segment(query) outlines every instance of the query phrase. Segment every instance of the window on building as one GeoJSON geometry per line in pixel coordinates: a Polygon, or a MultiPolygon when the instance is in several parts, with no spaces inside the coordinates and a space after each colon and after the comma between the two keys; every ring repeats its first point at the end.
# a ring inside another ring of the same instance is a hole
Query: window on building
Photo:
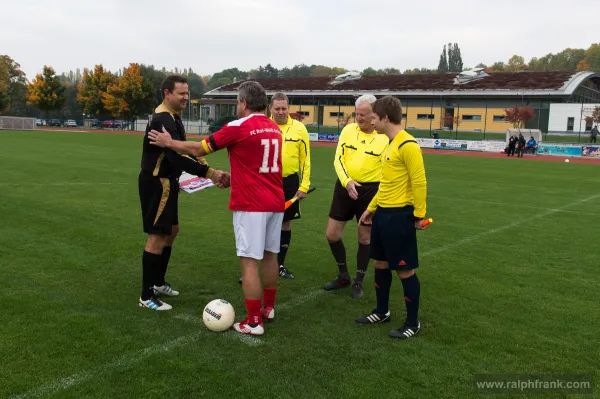
{"type": "Polygon", "coordinates": [[[402,114],[402,119],[407,119],[407,114],[405,113],[402,114]]]}
{"type": "Polygon", "coordinates": [[[574,117],[568,117],[567,124],[567,131],[573,131],[574,129],[574,117]]]}
{"type": "Polygon", "coordinates": [[[503,115],[494,115],[493,117],[493,121],[496,122],[506,122],[505,116],[503,115]]]}
{"type": "Polygon", "coordinates": [[[429,120],[434,119],[434,114],[417,114],[417,120],[429,120]]]}
{"type": "Polygon", "coordinates": [[[462,120],[465,121],[481,121],[481,115],[462,115],[462,120]]]}
{"type": "Polygon", "coordinates": [[[298,114],[305,116],[309,116],[310,114],[310,112],[308,111],[298,111],[298,114]]]}
{"type": "Polygon", "coordinates": [[[589,122],[588,120],[586,120],[585,131],[588,132],[592,130],[592,126],[593,122],[590,118],[589,122]]]}
{"type": "Polygon", "coordinates": [[[344,112],[330,112],[329,115],[331,117],[342,117],[344,116],[344,112]]]}

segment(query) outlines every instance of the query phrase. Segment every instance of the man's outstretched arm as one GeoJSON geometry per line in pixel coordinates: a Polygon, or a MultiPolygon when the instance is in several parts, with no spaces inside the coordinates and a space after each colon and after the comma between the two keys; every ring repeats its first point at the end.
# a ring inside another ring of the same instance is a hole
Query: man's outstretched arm
{"type": "Polygon", "coordinates": [[[197,157],[203,156],[207,154],[202,142],[183,141],[173,140],[171,136],[163,126],[162,132],[152,130],[147,134],[150,140],[150,144],[165,148],[169,148],[179,153],[191,155],[197,157]]]}

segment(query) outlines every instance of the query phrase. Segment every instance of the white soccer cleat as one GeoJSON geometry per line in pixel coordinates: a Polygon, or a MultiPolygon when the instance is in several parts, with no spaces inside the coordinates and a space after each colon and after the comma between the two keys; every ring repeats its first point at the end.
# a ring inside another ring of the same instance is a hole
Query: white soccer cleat
{"type": "Polygon", "coordinates": [[[147,300],[142,300],[141,296],[139,299],[139,306],[141,307],[159,311],[164,311],[173,309],[172,308],[172,306],[168,304],[161,301],[160,299],[156,298],[151,298],[147,300]]]}
{"type": "Polygon", "coordinates": [[[248,319],[233,324],[233,328],[238,332],[245,334],[254,335],[264,335],[264,327],[262,323],[250,324],[248,323],[248,319]]]}
{"type": "Polygon", "coordinates": [[[171,284],[164,282],[166,283],[162,286],[155,286],[153,287],[155,294],[161,294],[169,296],[177,296],[179,295],[179,291],[173,290],[170,285],[171,284]]]}

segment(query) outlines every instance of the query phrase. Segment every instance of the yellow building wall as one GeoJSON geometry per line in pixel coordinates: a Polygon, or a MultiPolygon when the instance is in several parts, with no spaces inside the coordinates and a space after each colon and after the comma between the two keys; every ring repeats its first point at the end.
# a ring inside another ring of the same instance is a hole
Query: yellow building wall
{"type": "Polygon", "coordinates": [[[318,119],[318,106],[305,105],[299,106],[301,105],[289,105],[290,113],[292,113],[300,111],[304,112],[308,112],[308,116],[307,114],[302,121],[305,125],[315,123],[318,119]]]}
{"type": "MultiPolygon", "coordinates": [[[[487,116],[486,113],[486,107],[481,108],[455,108],[455,115],[458,114],[460,118],[460,123],[457,130],[472,131],[479,128],[482,131],[497,131],[502,132],[512,127],[512,124],[508,122],[494,122],[494,116],[505,116],[504,108],[487,108],[487,116]],[[478,115],[482,118],[479,121],[463,120],[463,115],[478,115]]],[[[454,129],[456,129],[455,125],[454,129]]]]}
{"type": "Polygon", "coordinates": [[[351,115],[355,112],[355,106],[323,106],[323,126],[336,126],[339,124],[343,124],[342,120],[338,121],[338,117],[333,117],[329,114],[333,112],[338,113],[344,113],[343,119],[349,115],[351,116],[348,123],[353,123],[355,118],[351,115]]]}
{"type": "Polygon", "coordinates": [[[408,103],[408,107],[403,106],[403,113],[407,113],[407,118],[405,122],[405,128],[426,129],[432,128],[433,129],[439,129],[441,125],[441,111],[440,107],[427,107],[411,106],[408,103]],[[434,115],[432,120],[426,119],[417,119],[418,114],[430,114],[434,115]]]}

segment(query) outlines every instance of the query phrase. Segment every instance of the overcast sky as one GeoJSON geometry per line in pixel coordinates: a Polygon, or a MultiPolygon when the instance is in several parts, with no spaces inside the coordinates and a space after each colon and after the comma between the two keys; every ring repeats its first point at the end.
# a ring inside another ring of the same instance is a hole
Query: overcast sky
{"type": "Polygon", "coordinates": [[[456,1],[342,0],[338,2],[323,0],[166,0],[103,0],[96,3],[89,0],[0,0],[0,54],[7,54],[18,62],[30,80],[48,64],[60,73],[101,64],[112,72],[133,62],[168,68],[190,68],[202,75],[212,74],[231,67],[248,70],[270,63],[277,68],[303,63],[342,67],[352,69],[396,67],[401,70],[419,67],[436,68],[443,45],[451,41],[459,44],[465,66],[472,67],[480,62],[506,61],[514,54],[522,55],[526,60],[568,48],[585,48],[600,40],[600,0],[544,0],[456,1]]]}

